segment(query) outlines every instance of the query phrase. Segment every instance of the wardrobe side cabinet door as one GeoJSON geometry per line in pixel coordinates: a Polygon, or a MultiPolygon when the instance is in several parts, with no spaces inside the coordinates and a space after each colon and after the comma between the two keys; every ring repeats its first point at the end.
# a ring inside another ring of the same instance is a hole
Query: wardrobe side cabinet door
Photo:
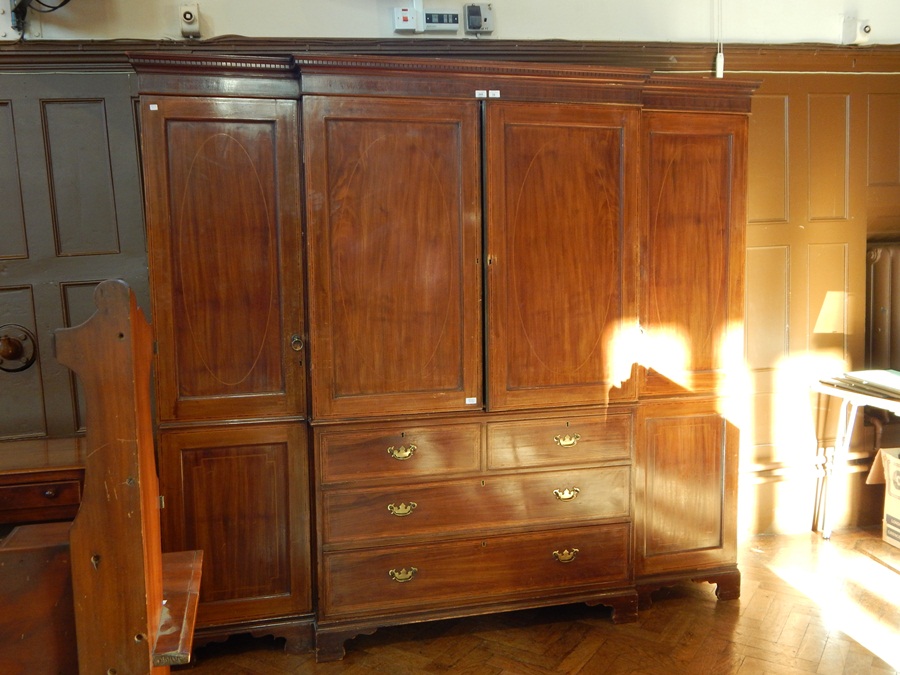
{"type": "Polygon", "coordinates": [[[144,96],[141,100],[142,141],[146,196],[153,320],[158,344],[158,407],[160,421],[302,415],[305,409],[303,299],[301,259],[300,184],[297,101],[144,96]]]}
{"type": "Polygon", "coordinates": [[[407,100],[306,96],[303,103],[304,142],[310,281],[312,416],[319,419],[411,413],[477,410],[482,407],[481,230],[481,202],[479,142],[479,109],[477,101],[407,100]]]}
{"type": "Polygon", "coordinates": [[[636,322],[639,111],[635,109],[605,106],[490,102],[487,108],[486,155],[488,234],[489,408],[495,410],[575,405],[598,405],[635,398],[633,345],[636,322]]]}
{"type": "Polygon", "coordinates": [[[636,577],[677,571],[734,565],[736,561],[738,448],[739,442],[738,428],[722,414],[717,401],[708,398],[641,403],[637,423],[635,470],[635,517],[636,577]]]}
{"type": "Polygon", "coordinates": [[[746,216],[747,117],[690,113],[644,113],[644,226],[641,249],[641,325],[644,335],[643,355],[644,375],[640,387],[641,395],[675,395],[688,392],[723,395],[728,375],[743,368],[744,238],[746,216]]]}
{"type": "Polygon", "coordinates": [[[306,429],[304,424],[287,424],[202,428],[160,432],[160,483],[166,506],[162,512],[165,550],[203,550],[204,554],[198,623],[201,627],[257,618],[266,618],[312,611],[308,471],[306,429]]]}

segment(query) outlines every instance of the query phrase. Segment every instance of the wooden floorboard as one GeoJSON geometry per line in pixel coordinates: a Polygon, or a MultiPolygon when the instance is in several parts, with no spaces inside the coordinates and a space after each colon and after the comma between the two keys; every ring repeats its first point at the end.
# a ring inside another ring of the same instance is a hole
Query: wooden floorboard
{"type": "Polygon", "coordinates": [[[652,607],[640,612],[637,623],[614,625],[606,608],[575,605],[387,628],[347,642],[347,657],[342,662],[317,664],[313,655],[286,654],[280,640],[237,636],[222,644],[197,648],[192,665],[172,669],[186,675],[270,675],[277,674],[418,675],[443,673],[485,675],[721,674],[730,675],[814,673],[832,675],[900,673],[900,573],[896,568],[898,550],[881,544],[880,530],[857,530],[835,533],[829,542],[814,534],[752,538],[741,546],[742,595],[738,601],[717,602],[712,585],[687,583],[656,593],[652,607]]]}

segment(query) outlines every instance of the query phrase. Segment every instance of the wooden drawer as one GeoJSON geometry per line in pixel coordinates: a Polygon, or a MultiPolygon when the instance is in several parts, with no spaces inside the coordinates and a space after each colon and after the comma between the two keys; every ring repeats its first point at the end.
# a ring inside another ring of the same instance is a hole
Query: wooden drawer
{"type": "Polygon", "coordinates": [[[506,527],[528,527],[536,525],[561,525],[600,519],[622,518],[630,515],[630,467],[614,466],[600,469],[588,469],[515,475],[499,475],[455,481],[363,490],[337,490],[323,493],[323,544],[328,545],[357,545],[371,540],[446,534],[506,527]]]}
{"type": "Polygon", "coordinates": [[[326,484],[360,480],[410,478],[466,473],[479,470],[482,440],[481,424],[473,423],[413,427],[393,426],[374,429],[344,430],[321,428],[315,430],[315,442],[322,484],[326,484]]]}
{"type": "Polygon", "coordinates": [[[630,524],[619,524],[573,528],[530,534],[502,536],[432,544],[413,545],[353,552],[328,553],[323,556],[321,610],[323,618],[334,619],[344,616],[379,615],[400,611],[414,611],[479,604],[485,601],[528,597],[556,590],[564,593],[587,587],[610,587],[629,583],[630,557],[630,524]]]}
{"type": "Polygon", "coordinates": [[[632,438],[632,416],[628,411],[588,417],[574,417],[532,421],[496,422],[487,424],[488,469],[503,469],[527,467],[557,467],[582,465],[600,461],[627,460],[631,458],[632,438]]]}
{"type": "Polygon", "coordinates": [[[32,522],[43,520],[73,518],[77,512],[81,498],[81,485],[79,480],[66,480],[47,482],[0,486],[0,522],[6,523],[17,522],[32,522]]]}

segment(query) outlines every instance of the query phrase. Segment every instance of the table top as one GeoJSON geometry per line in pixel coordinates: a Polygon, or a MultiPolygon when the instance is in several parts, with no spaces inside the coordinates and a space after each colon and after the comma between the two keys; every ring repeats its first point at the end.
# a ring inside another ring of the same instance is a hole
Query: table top
{"type": "Polygon", "coordinates": [[[85,437],[77,437],[46,439],[48,438],[0,441],[0,474],[39,472],[54,469],[83,468],[86,450],[85,437]]]}
{"type": "Polygon", "coordinates": [[[900,399],[888,398],[852,390],[841,384],[825,379],[812,384],[811,388],[814,392],[838,397],[850,402],[856,406],[870,406],[885,410],[900,415],[900,399]]]}

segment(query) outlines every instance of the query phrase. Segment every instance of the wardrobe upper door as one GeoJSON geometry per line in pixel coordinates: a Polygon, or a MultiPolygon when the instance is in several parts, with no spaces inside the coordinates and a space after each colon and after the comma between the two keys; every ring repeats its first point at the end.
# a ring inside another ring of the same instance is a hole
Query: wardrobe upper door
{"type": "Polygon", "coordinates": [[[635,390],[632,347],[636,322],[638,178],[638,109],[602,105],[550,104],[490,102],[486,113],[486,194],[488,229],[488,406],[494,410],[555,406],[604,404],[610,401],[633,399],[635,390]]]}
{"type": "Polygon", "coordinates": [[[478,102],[308,96],[303,101],[303,133],[307,198],[312,412],[314,419],[478,409],[482,406],[481,231],[481,203],[478,102]]]}
{"type": "Polygon", "coordinates": [[[141,98],[142,153],[145,179],[153,319],[158,343],[158,407],[161,420],[216,419],[302,415],[305,409],[304,346],[298,111],[297,101],[145,96],[141,98]]]}
{"type": "Polygon", "coordinates": [[[644,140],[645,222],[641,251],[642,280],[641,303],[641,325],[644,335],[644,376],[640,384],[641,395],[673,395],[688,392],[725,394],[728,374],[739,375],[743,366],[744,244],[746,213],[747,118],[742,115],[720,115],[658,112],[644,114],[644,140]]]}

